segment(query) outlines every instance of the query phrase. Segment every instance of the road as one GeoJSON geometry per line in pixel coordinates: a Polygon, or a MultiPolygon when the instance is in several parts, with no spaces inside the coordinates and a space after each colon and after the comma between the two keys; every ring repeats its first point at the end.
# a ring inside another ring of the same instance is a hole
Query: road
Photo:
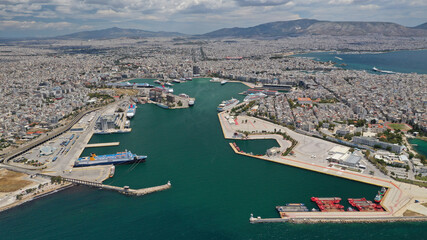
{"type": "Polygon", "coordinates": [[[75,124],[85,115],[91,112],[97,110],[101,108],[97,108],[88,110],[85,111],[80,113],[70,122],[66,125],[60,128],[56,129],[42,137],[39,138],[33,142],[30,143],[15,150],[14,150],[5,156],[4,162],[6,162],[13,158],[18,156],[28,151],[33,148],[38,146],[62,134],[70,129],[75,124]]]}

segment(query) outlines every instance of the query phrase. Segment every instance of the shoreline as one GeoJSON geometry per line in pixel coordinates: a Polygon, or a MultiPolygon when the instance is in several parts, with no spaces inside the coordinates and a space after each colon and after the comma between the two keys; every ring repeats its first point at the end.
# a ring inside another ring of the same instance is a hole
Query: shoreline
{"type": "Polygon", "coordinates": [[[16,207],[26,203],[29,202],[33,201],[58,192],[72,187],[75,185],[71,183],[66,182],[68,183],[63,183],[52,188],[46,191],[31,195],[31,194],[25,197],[20,200],[16,200],[12,203],[8,205],[1,207],[0,208],[0,213],[16,207]]]}
{"type": "MultiPolygon", "coordinates": [[[[416,149],[416,147],[414,146],[409,142],[410,138],[409,139],[405,137],[405,140],[408,144],[408,150],[416,155],[417,154],[424,156],[426,156],[427,158],[426,154],[423,153],[416,149]]],[[[416,137],[414,138],[411,139],[415,139],[427,142],[427,137],[416,137]]]]}

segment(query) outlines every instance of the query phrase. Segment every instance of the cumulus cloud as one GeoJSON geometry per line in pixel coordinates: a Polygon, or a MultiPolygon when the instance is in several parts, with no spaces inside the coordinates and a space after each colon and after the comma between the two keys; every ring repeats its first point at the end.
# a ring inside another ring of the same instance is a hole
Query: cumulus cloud
{"type": "Polygon", "coordinates": [[[47,22],[27,21],[21,21],[7,20],[5,21],[0,21],[0,29],[4,30],[9,29],[23,29],[21,30],[30,29],[37,29],[41,30],[44,29],[48,29],[63,30],[61,29],[72,27],[70,26],[74,25],[68,22],[47,22]]]}
{"type": "Polygon", "coordinates": [[[241,6],[273,6],[282,5],[287,3],[291,1],[289,0],[236,0],[237,4],[241,6]]]}

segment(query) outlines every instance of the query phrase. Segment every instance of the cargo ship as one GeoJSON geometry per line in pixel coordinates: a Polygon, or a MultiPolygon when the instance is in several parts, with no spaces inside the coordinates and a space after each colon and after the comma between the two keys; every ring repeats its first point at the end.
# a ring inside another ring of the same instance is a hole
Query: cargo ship
{"type": "Polygon", "coordinates": [[[129,164],[139,162],[144,162],[147,157],[148,156],[139,156],[130,152],[126,150],[125,152],[117,152],[116,154],[100,155],[98,156],[93,153],[88,157],[79,158],[74,164],[74,167],[97,166],[95,165],[108,165],[129,164]]]}
{"type": "Polygon", "coordinates": [[[354,208],[352,208],[353,210],[357,209],[359,211],[367,211],[371,212],[376,211],[384,211],[381,205],[373,203],[372,201],[366,200],[366,198],[349,198],[348,200],[349,204],[354,208]]]}
{"type": "Polygon", "coordinates": [[[136,105],[132,104],[131,103],[126,113],[126,116],[129,118],[133,118],[136,112],[136,105]]]}
{"type": "Polygon", "coordinates": [[[302,203],[289,203],[284,206],[276,206],[276,210],[280,213],[281,212],[307,212],[309,211],[307,207],[302,203]]]}
{"type": "Polygon", "coordinates": [[[325,198],[313,197],[312,196],[311,201],[315,202],[320,210],[320,211],[325,212],[333,212],[344,211],[344,206],[340,204],[341,198],[337,197],[331,197],[325,198]]]}
{"type": "Polygon", "coordinates": [[[219,112],[225,111],[230,109],[237,105],[239,102],[239,100],[232,98],[232,99],[225,101],[224,101],[220,104],[218,105],[217,110],[219,112]]]}

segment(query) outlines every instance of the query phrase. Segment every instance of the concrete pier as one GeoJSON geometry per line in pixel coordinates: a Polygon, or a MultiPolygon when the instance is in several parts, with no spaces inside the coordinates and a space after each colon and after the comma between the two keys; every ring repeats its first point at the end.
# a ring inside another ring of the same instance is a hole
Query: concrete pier
{"type": "Polygon", "coordinates": [[[307,216],[303,218],[262,218],[260,217],[254,218],[252,214],[249,219],[250,223],[271,223],[286,222],[300,224],[313,223],[311,224],[318,223],[371,223],[394,222],[416,222],[427,221],[427,217],[392,217],[388,216],[382,217],[383,216],[361,217],[336,217],[332,218],[324,217],[311,217],[307,216]]]}
{"type": "Polygon", "coordinates": [[[127,195],[136,196],[140,196],[148,194],[155,192],[162,191],[171,188],[171,184],[169,180],[167,184],[148,188],[136,189],[130,189],[128,186],[120,187],[115,186],[107,185],[101,183],[82,180],[78,179],[68,178],[61,178],[65,181],[81,185],[87,185],[85,186],[95,187],[108,190],[116,191],[123,194],[127,195]]]}
{"type": "Polygon", "coordinates": [[[108,143],[102,143],[88,144],[87,143],[86,148],[97,147],[104,147],[113,146],[117,146],[121,143],[119,142],[110,142],[108,143]]]}

